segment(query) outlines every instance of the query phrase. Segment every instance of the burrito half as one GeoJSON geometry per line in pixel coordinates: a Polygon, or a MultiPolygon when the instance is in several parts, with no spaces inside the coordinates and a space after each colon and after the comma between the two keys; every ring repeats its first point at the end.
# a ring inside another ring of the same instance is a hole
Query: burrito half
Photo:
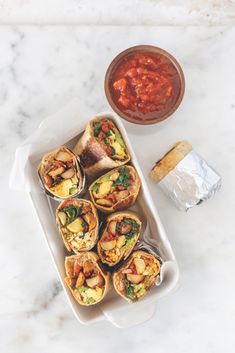
{"type": "Polygon", "coordinates": [[[68,251],[73,251],[76,253],[80,251],[86,251],[92,249],[95,245],[97,241],[98,237],[98,233],[99,223],[97,212],[92,202],[84,199],[77,199],[66,200],[61,203],[58,207],[56,211],[56,221],[61,235],[65,245],[68,251]]]}
{"type": "Polygon", "coordinates": [[[100,239],[97,244],[97,250],[100,258],[102,262],[107,264],[110,266],[114,266],[122,260],[127,258],[131,252],[135,245],[139,237],[141,229],[141,222],[137,214],[133,212],[127,211],[123,211],[114,213],[107,217],[106,226],[102,234],[100,239]]]}
{"type": "Polygon", "coordinates": [[[89,189],[90,195],[93,202],[97,208],[106,213],[124,209],[129,207],[134,204],[139,192],[140,188],[140,179],[136,171],[133,166],[126,165],[112,170],[99,178],[90,185],[89,189]]]}
{"type": "Polygon", "coordinates": [[[84,177],[81,169],[78,163],[77,157],[67,148],[65,146],[61,146],[55,150],[43,156],[40,164],[38,170],[39,176],[44,188],[50,196],[55,197],[59,199],[65,199],[73,197],[77,195],[82,191],[84,184],[84,177]]]}
{"type": "Polygon", "coordinates": [[[110,274],[104,271],[101,266],[99,260],[98,256],[93,252],[85,252],[79,254],[70,256],[65,258],[65,266],[66,274],[65,281],[72,293],[77,302],[82,305],[87,306],[96,304],[102,300],[105,296],[107,292],[110,287],[110,274]]]}
{"type": "Polygon", "coordinates": [[[141,299],[147,294],[158,278],[160,274],[161,263],[155,256],[145,251],[141,250],[138,250],[133,252],[127,260],[113,275],[113,281],[114,287],[117,293],[125,299],[131,303],[137,301],[141,299]]]}
{"type": "Polygon", "coordinates": [[[74,153],[80,157],[82,165],[87,175],[91,176],[98,175],[102,171],[114,168],[125,164],[131,159],[125,142],[120,132],[112,120],[107,118],[97,117],[89,122],[83,135],[77,143],[74,149],[74,153]]]}

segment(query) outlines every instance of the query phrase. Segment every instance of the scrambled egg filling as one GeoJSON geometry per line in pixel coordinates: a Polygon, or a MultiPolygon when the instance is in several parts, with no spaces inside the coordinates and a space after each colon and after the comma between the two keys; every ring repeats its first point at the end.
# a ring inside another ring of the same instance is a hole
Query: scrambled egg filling
{"type": "Polygon", "coordinates": [[[90,303],[98,301],[102,296],[103,292],[103,289],[97,286],[94,288],[90,288],[84,287],[82,291],[80,291],[80,294],[82,298],[85,303],[90,303]]]}

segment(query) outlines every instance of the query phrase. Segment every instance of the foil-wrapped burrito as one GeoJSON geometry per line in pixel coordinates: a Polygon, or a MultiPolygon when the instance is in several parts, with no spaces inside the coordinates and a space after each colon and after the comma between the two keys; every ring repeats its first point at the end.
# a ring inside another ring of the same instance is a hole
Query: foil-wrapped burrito
{"type": "Polygon", "coordinates": [[[186,141],[181,141],[176,143],[170,151],[160,160],[155,164],[150,173],[150,177],[155,181],[157,181],[164,193],[172,199],[177,207],[181,210],[186,211],[196,205],[212,197],[221,187],[221,177],[212,167],[208,165],[206,161],[193,150],[191,144],[186,141]]]}

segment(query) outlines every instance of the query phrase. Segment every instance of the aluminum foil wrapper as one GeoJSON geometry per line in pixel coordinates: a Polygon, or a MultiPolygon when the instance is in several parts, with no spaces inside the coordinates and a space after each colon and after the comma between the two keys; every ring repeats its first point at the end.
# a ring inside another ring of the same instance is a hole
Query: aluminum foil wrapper
{"type": "Polygon", "coordinates": [[[141,239],[142,240],[138,240],[134,248],[134,250],[144,250],[148,252],[158,258],[158,259],[162,264],[163,262],[163,260],[158,249],[156,247],[141,239]]]}
{"type": "Polygon", "coordinates": [[[166,195],[169,196],[180,210],[186,211],[196,205],[212,197],[221,187],[221,177],[213,168],[208,165],[206,161],[202,158],[193,150],[192,150],[177,164],[175,168],[166,175],[159,183],[159,185],[166,195]]]}

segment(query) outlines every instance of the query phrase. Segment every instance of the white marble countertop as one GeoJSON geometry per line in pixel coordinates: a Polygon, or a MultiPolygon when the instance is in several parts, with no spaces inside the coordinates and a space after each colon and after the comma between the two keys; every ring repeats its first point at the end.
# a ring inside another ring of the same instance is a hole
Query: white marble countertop
{"type": "Polygon", "coordinates": [[[133,0],[129,1],[125,0],[39,0],[0,0],[0,24],[46,24],[69,25],[73,24],[80,25],[85,25],[89,24],[98,25],[172,25],[218,25],[233,24],[235,20],[235,0],[199,0],[195,1],[189,0],[133,0]]]}
{"type": "Polygon", "coordinates": [[[0,327],[0,346],[3,353],[54,351],[58,353],[74,350],[84,353],[92,349],[98,353],[127,351],[131,352],[188,353],[233,353],[235,344],[234,328],[235,322],[234,280],[235,270],[234,164],[235,142],[235,101],[234,88],[235,76],[234,55],[235,28],[229,27],[101,27],[9,27],[0,28],[0,154],[2,165],[0,172],[2,184],[1,228],[0,266],[2,279],[0,307],[1,316],[0,327]],[[179,139],[187,138],[195,148],[223,177],[223,188],[213,199],[198,206],[188,213],[180,213],[150,180],[149,186],[179,264],[181,275],[180,287],[175,293],[159,301],[157,311],[152,320],[134,328],[119,330],[105,322],[89,327],[83,326],[76,322],[59,283],[35,216],[31,208],[27,195],[8,190],[8,179],[16,147],[37,128],[38,124],[49,114],[56,111],[74,97],[80,97],[94,113],[106,109],[107,105],[103,90],[103,79],[106,67],[117,53],[127,47],[138,43],[155,44],[171,52],[181,62],[186,78],[186,93],[182,104],[172,118],[155,126],[142,127],[124,123],[146,176],[153,163],[179,139]]]}

